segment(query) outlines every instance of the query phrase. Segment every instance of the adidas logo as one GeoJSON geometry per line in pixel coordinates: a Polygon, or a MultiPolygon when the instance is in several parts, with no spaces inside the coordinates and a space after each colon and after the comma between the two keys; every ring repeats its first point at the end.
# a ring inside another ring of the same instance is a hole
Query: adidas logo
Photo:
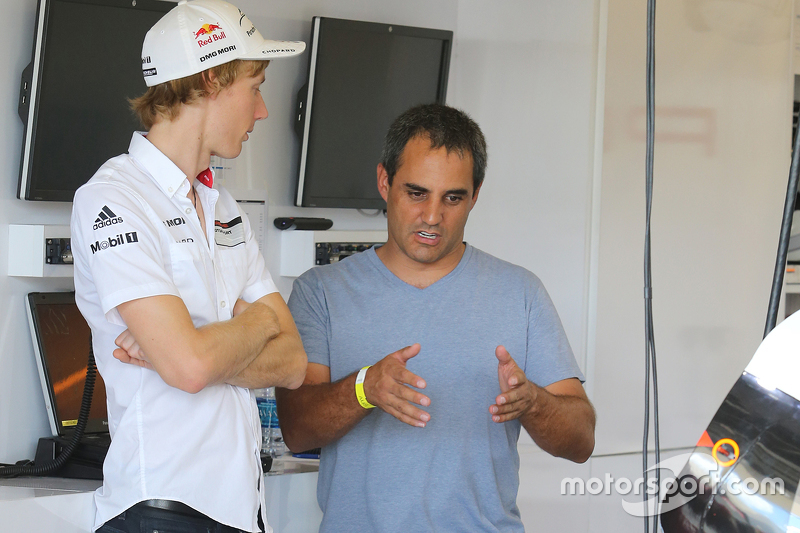
{"type": "Polygon", "coordinates": [[[94,223],[93,229],[96,230],[100,228],[110,226],[114,224],[122,223],[123,221],[122,217],[118,217],[106,204],[102,209],[94,223]]]}

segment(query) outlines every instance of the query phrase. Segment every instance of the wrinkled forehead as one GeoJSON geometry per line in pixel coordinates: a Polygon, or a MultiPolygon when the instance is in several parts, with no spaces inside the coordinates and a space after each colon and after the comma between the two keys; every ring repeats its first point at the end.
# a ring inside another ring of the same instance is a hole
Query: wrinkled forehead
{"type": "Polygon", "coordinates": [[[397,162],[397,171],[402,167],[410,145],[417,145],[422,142],[426,143],[430,152],[436,152],[444,147],[448,156],[455,155],[462,161],[466,160],[470,162],[470,171],[473,163],[471,151],[467,148],[466,149],[456,146],[449,146],[445,143],[441,142],[437,142],[435,138],[427,131],[422,131],[410,137],[399,156],[397,162]]]}
{"type": "Polygon", "coordinates": [[[394,180],[400,180],[400,186],[405,187],[409,184],[432,191],[451,190],[456,190],[470,195],[474,193],[474,187],[472,175],[473,163],[470,152],[453,148],[449,151],[446,146],[431,142],[429,137],[420,135],[412,138],[406,145],[398,161],[397,170],[394,180]]]}
{"type": "Polygon", "coordinates": [[[412,141],[427,141],[432,151],[442,148],[446,149],[448,154],[456,154],[459,158],[464,159],[465,157],[472,158],[470,148],[453,145],[448,145],[447,143],[438,141],[432,133],[425,130],[421,130],[413,135],[406,144],[406,148],[412,141]]]}

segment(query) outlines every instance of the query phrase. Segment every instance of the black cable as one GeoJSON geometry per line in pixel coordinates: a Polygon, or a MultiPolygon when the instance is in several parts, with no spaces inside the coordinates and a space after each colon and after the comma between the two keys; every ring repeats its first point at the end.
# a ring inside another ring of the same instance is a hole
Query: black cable
{"type": "Polygon", "coordinates": [[[59,455],[53,460],[41,465],[28,465],[4,467],[0,468],[0,478],[13,478],[21,475],[32,476],[42,476],[62,468],[77,448],[83,436],[88,422],[96,376],[96,367],[93,354],[92,343],[90,337],[89,348],[89,355],[84,390],[77,423],[69,443],[64,447],[59,455]]]}
{"type": "Polygon", "coordinates": [[[789,243],[791,235],[792,221],[798,186],[798,167],[800,167],[800,135],[796,135],[790,170],[779,242],[766,323],[764,333],[764,338],[775,327],[785,271],[789,243]]]}
{"type": "MultiPolygon", "coordinates": [[[[657,372],[652,303],[651,240],[650,225],[652,206],[653,184],[655,103],[655,17],[656,7],[655,0],[647,0],[647,47],[646,70],[646,215],[644,257],[645,343],[645,406],[643,440],[643,476],[646,482],[649,477],[648,472],[648,450],[650,419],[650,383],[652,377],[655,459],[655,465],[660,464],[660,441],[659,430],[657,372]]],[[[657,511],[660,500],[660,470],[656,468],[654,474],[656,479],[655,512],[653,516],[653,532],[658,533],[659,516],[657,511]]],[[[644,513],[644,532],[649,533],[649,523],[647,513],[644,513]]],[[[648,502],[648,492],[643,490],[643,501],[648,502]]]]}

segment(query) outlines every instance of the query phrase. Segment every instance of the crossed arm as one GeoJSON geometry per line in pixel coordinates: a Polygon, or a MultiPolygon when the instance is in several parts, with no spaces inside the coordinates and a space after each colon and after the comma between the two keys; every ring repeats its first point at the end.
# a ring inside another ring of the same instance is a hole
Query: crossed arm
{"type": "Polygon", "coordinates": [[[211,384],[226,383],[251,388],[274,386],[296,388],[303,382],[307,359],[297,330],[287,307],[278,293],[272,293],[249,305],[241,301],[237,302],[232,319],[195,328],[184,302],[176,296],[166,295],[143,298],[120,304],[117,308],[128,329],[118,337],[114,355],[119,361],[154,369],[169,385],[194,394],[211,384]]]}
{"type": "MultiPolygon", "coordinates": [[[[503,347],[498,347],[496,352],[501,393],[488,409],[495,423],[502,423],[518,418],[526,430],[540,447],[553,455],[577,462],[586,462],[594,447],[595,414],[579,380],[572,378],[560,381],[543,388],[528,381],[522,371],[503,347]]],[[[291,450],[300,451],[324,446],[342,437],[371,412],[359,405],[354,393],[356,373],[331,384],[329,367],[310,362],[303,385],[295,391],[276,389],[279,414],[284,440],[291,450]]],[[[422,389],[426,387],[425,380],[406,369],[405,363],[419,352],[420,346],[416,344],[393,353],[378,362],[367,371],[364,387],[367,401],[413,427],[424,428],[431,415],[414,405],[430,406],[430,398],[407,385],[422,389]]]]}

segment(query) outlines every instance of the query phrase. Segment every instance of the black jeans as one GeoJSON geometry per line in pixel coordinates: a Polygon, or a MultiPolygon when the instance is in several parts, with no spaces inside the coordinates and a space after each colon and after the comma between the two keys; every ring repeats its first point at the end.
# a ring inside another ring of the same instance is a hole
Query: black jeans
{"type": "MultiPolygon", "coordinates": [[[[246,533],[241,530],[221,524],[208,517],[190,516],[162,509],[134,506],[107,522],[97,530],[97,533],[246,533]]],[[[259,517],[259,526],[261,521],[259,517]]]]}

